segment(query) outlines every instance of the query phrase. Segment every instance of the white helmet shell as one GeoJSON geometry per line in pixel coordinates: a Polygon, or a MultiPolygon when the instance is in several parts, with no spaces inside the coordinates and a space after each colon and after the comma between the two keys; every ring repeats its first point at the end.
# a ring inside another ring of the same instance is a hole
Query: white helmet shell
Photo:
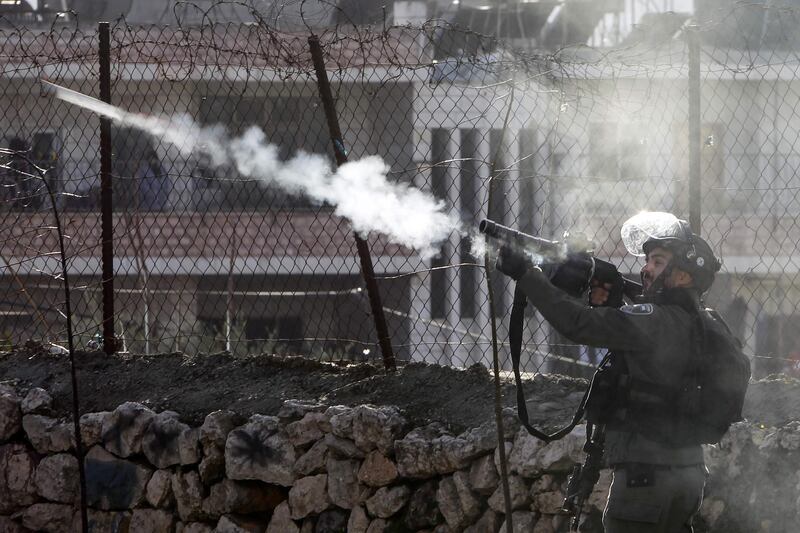
{"type": "Polygon", "coordinates": [[[631,217],[623,225],[621,229],[621,238],[628,252],[636,256],[645,256],[643,247],[644,243],[651,239],[661,239],[673,237],[680,238],[685,237],[685,230],[680,220],[671,213],[661,212],[649,212],[645,211],[631,217]]]}

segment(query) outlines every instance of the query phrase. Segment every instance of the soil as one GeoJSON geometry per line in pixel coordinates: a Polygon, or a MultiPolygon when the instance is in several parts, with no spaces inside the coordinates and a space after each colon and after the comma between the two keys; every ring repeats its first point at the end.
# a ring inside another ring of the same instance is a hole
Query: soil
{"type": "MultiPolygon", "coordinates": [[[[490,371],[478,364],[465,370],[420,363],[408,363],[391,373],[371,364],[332,364],[296,357],[287,358],[264,355],[243,358],[222,354],[191,357],[181,354],[167,354],[148,356],[110,356],[97,352],[76,352],[76,359],[80,408],[82,413],[110,410],[127,401],[140,402],[157,411],[175,410],[186,423],[200,425],[206,414],[219,409],[230,409],[246,417],[254,413],[275,414],[286,399],[314,401],[330,405],[395,405],[401,408],[409,420],[415,423],[439,420],[456,433],[494,419],[494,384],[490,371]]],[[[48,350],[36,346],[0,354],[0,382],[11,381],[19,388],[42,387],[53,395],[58,414],[67,417],[71,411],[72,390],[68,355],[51,355],[48,350]]],[[[548,431],[565,424],[570,420],[587,384],[585,380],[556,375],[537,375],[524,381],[531,419],[548,431]]],[[[768,425],[781,425],[790,420],[800,420],[800,381],[782,376],[773,377],[751,384],[745,409],[746,419],[768,425]]],[[[504,374],[501,380],[502,403],[508,407],[517,405],[512,375],[504,374]]]]}
{"type": "Polygon", "coordinates": [[[800,380],[781,374],[777,374],[751,383],[748,389],[744,411],[744,416],[748,421],[762,424],[766,426],[781,426],[791,421],[800,420],[800,380]]]}

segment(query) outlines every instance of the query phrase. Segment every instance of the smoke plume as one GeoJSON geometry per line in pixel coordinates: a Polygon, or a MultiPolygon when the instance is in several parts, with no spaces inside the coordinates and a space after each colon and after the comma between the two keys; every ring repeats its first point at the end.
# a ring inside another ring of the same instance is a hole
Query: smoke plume
{"type": "Polygon", "coordinates": [[[269,143],[263,130],[252,126],[240,136],[232,138],[222,126],[202,127],[186,114],[167,117],[131,113],[83,94],[44,81],[60,99],[107,117],[125,126],[137,128],[171,144],[185,157],[197,152],[208,154],[214,167],[233,164],[242,176],[276,186],[291,194],[302,194],[313,200],[334,205],[335,213],[348,219],[355,230],[363,235],[373,232],[383,233],[392,242],[413,248],[425,259],[438,253],[437,246],[453,232],[460,232],[460,223],[457,217],[445,211],[444,204],[422,190],[387,180],[389,167],[379,156],[370,156],[347,163],[334,170],[326,156],[300,152],[288,161],[280,160],[278,146],[269,143]]]}

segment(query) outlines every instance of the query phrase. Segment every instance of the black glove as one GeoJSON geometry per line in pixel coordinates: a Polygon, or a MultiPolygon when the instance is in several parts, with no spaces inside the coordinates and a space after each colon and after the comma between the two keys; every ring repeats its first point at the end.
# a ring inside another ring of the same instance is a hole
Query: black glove
{"type": "MultiPolygon", "coordinates": [[[[591,282],[592,288],[596,287],[601,289],[601,291],[605,291],[606,297],[605,301],[601,303],[593,301],[597,299],[590,296],[590,302],[595,306],[619,307],[623,305],[624,285],[624,280],[622,276],[614,265],[606,261],[595,259],[595,271],[591,282]]],[[[605,293],[600,292],[601,295],[605,293]]]]}
{"type": "Polygon", "coordinates": [[[589,288],[589,283],[593,268],[592,258],[588,254],[582,253],[570,254],[564,262],[552,265],[550,268],[545,268],[551,265],[542,265],[543,272],[548,273],[551,281],[554,285],[573,297],[580,297],[589,288]]]}
{"type": "Polygon", "coordinates": [[[519,250],[507,245],[503,245],[500,249],[495,265],[497,270],[517,281],[533,266],[531,261],[526,254],[519,250]]]}

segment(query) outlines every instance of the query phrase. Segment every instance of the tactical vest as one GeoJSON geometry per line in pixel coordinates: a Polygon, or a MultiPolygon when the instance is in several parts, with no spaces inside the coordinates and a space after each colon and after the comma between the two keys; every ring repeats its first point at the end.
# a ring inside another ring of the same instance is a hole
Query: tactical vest
{"type": "Polygon", "coordinates": [[[698,308],[696,304],[680,300],[675,303],[689,311],[693,318],[691,331],[693,351],[679,386],[674,387],[635,378],[630,375],[622,354],[614,354],[599,368],[591,385],[586,405],[587,421],[598,424],[604,424],[610,429],[639,433],[648,438],[668,446],[678,447],[697,444],[709,444],[718,442],[732,423],[742,420],[742,409],[751,371],[749,360],[742,352],[741,345],[718,314],[712,310],[698,308]]]}

